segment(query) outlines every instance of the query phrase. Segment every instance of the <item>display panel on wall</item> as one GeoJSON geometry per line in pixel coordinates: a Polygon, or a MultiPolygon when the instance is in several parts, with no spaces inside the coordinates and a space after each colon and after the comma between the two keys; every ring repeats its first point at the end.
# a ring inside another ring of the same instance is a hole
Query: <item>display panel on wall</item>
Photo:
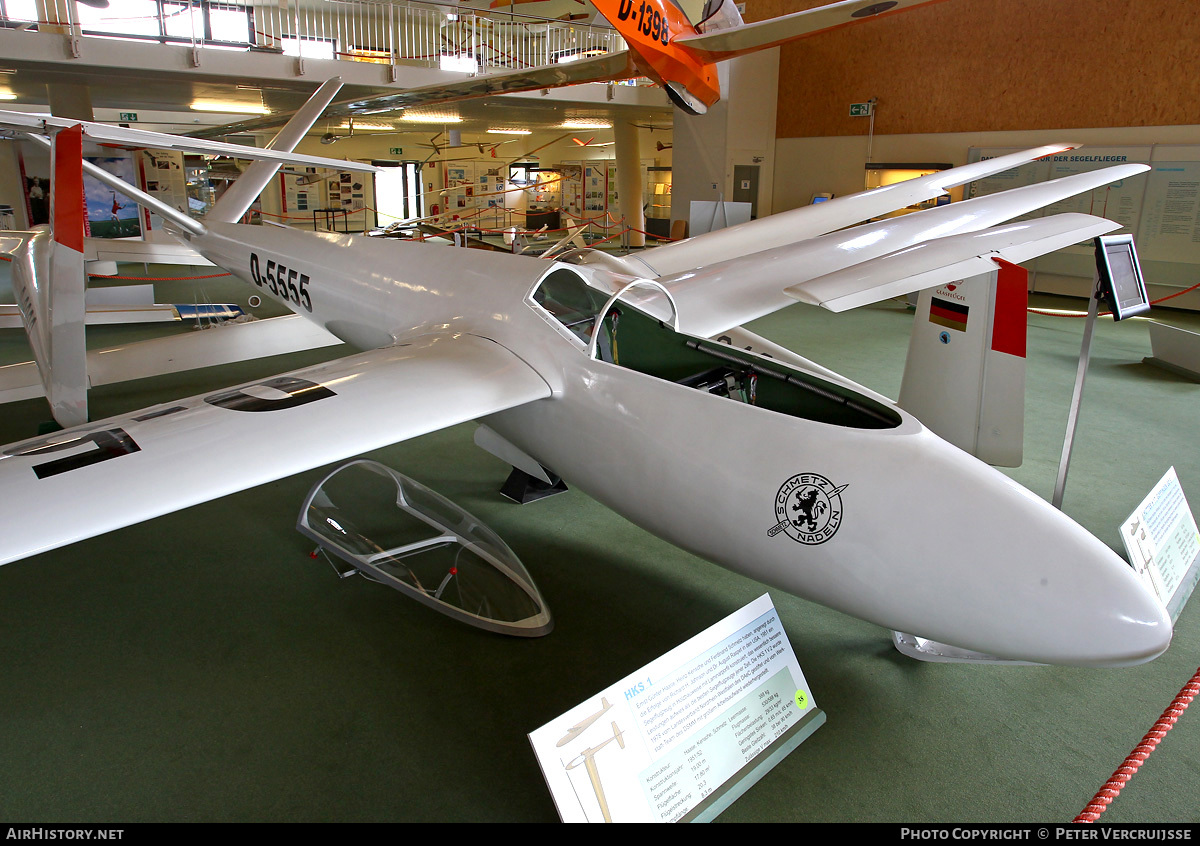
{"type": "MultiPolygon", "coordinates": [[[[1094,214],[1119,222],[1123,228],[1117,232],[1134,235],[1147,283],[1182,289],[1195,283],[1196,265],[1200,265],[1200,146],[1167,145],[1090,147],[1071,150],[968,185],[964,195],[967,199],[1123,163],[1148,163],[1151,171],[1041,209],[1029,218],[1075,211],[1094,214]]],[[[1043,257],[1036,262],[1036,271],[1067,276],[1090,277],[1095,273],[1091,246],[1081,244],[1043,257]]],[[[988,148],[969,148],[968,162],[975,162],[1012,152],[1018,148],[988,148]]]]}
{"type": "Polygon", "coordinates": [[[485,229],[501,229],[509,224],[504,212],[506,204],[506,174],[500,166],[485,162],[458,162],[445,167],[446,209],[452,217],[474,227],[485,229]]]}
{"type": "MultiPolygon", "coordinates": [[[[562,208],[574,218],[591,221],[588,231],[592,234],[605,236],[614,234],[620,225],[620,210],[617,186],[617,161],[610,159],[565,161],[559,165],[563,173],[562,208]]],[[[670,215],[669,197],[670,169],[665,167],[666,193],[655,199],[655,191],[647,173],[655,166],[653,158],[640,160],[640,177],[644,193],[642,203],[644,207],[652,203],[664,203],[661,197],[666,197],[666,217],[670,215]]],[[[656,216],[647,208],[646,217],[656,216]]]]}

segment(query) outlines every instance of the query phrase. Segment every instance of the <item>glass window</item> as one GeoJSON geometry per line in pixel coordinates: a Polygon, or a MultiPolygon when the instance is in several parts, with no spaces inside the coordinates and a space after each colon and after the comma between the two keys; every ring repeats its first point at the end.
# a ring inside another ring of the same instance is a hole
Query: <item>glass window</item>
{"type": "Polygon", "coordinates": [[[216,41],[244,44],[255,43],[251,31],[251,19],[247,10],[244,6],[211,4],[208,8],[209,14],[209,38],[216,41]]]}
{"type": "Polygon", "coordinates": [[[75,6],[79,21],[84,31],[93,32],[157,37],[161,35],[159,16],[159,4],[154,0],[124,0],[118,4],[113,4],[103,9],[77,4],[75,6]]]}
{"type": "Polygon", "coordinates": [[[39,21],[39,16],[35,0],[4,0],[0,5],[7,20],[20,21],[39,21]]]}
{"type": "Polygon", "coordinates": [[[533,294],[533,300],[567,328],[577,337],[586,342],[590,340],[598,312],[604,307],[610,295],[588,286],[581,276],[568,269],[561,268],[548,274],[533,294]]]}
{"type": "Polygon", "coordinates": [[[335,45],[333,39],[322,39],[306,36],[298,38],[291,36],[284,36],[280,39],[284,55],[315,59],[335,59],[335,45]]]}
{"type": "Polygon", "coordinates": [[[456,55],[442,53],[439,58],[439,68],[443,70],[468,73],[476,73],[479,69],[478,63],[475,57],[469,53],[456,55]]]}
{"type": "Polygon", "coordinates": [[[163,7],[163,23],[165,34],[170,38],[203,40],[205,32],[202,7],[197,6],[193,7],[184,2],[164,2],[163,7]]]}

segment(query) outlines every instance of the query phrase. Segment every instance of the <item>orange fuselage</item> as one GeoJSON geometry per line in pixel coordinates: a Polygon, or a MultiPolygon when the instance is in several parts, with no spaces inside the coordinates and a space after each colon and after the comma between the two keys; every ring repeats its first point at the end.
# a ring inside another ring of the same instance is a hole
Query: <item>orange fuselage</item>
{"type": "Polygon", "coordinates": [[[707,108],[720,99],[720,89],[715,65],[703,61],[686,48],[673,44],[676,36],[695,33],[694,27],[681,10],[668,0],[594,0],[594,4],[603,16],[619,31],[626,41],[639,71],[666,88],[671,84],[683,87],[707,108]]]}

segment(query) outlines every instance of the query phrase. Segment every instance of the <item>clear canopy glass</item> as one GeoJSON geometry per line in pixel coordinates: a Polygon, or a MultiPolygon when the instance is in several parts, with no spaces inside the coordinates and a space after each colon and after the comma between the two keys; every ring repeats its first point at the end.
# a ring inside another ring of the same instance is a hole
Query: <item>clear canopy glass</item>
{"type": "Polygon", "coordinates": [[[444,497],[378,462],[357,459],[336,469],[315,486],[306,498],[297,523],[298,530],[369,578],[381,582],[453,618],[490,631],[519,636],[542,636],[552,629],[551,616],[531,577],[513,552],[491,529],[444,497]]]}

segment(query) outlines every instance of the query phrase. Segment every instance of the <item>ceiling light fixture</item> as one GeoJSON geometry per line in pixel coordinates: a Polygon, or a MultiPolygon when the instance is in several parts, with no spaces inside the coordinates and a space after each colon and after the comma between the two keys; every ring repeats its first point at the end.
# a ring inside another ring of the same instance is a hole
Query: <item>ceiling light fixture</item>
{"type": "Polygon", "coordinates": [[[562,122],[559,127],[566,129],[611,129],[613,124],[600,120],[573,119],[562,122]]]}
{"type": "Polygon", "coordinates": [[[523,136],[532,134],[532,130],[522,129],[489,129],[485,131],[489,134],[521,135],[523,136]]]}
{"type": "Polygon", "coordinates": [[[17,99],[17,95],[11,92],[6,92],[0,91],[0,100],[13,100],[17,99]]]}
{"type": "Polygon", "coordinates": [[[411,114],[405,113],[400,119],[407,122],[430,124],[440,124],[459,123],[463,122],[463,118],[457,115],[443,114],[411,114]]]}
{"type": "MultiPolygon", "coordinates": [[[[521,102],[521,110],[535,109],[546,110],[561,110],[562,106],[558,103],[539,103],[535,101],[521,102]]],[[[507,100],[501,101],[484,101],[480,104],[484,107],[510,109],[513,105],[511,101],[507,100]]]]}
{"type": "Polygon", "coordinates": [[[269,114],[270,110],[263,106],[250,103],[206,101],[196,101],[191,104],[190,109],[195,110],[209,112],[247,114],[269,114]]]}

